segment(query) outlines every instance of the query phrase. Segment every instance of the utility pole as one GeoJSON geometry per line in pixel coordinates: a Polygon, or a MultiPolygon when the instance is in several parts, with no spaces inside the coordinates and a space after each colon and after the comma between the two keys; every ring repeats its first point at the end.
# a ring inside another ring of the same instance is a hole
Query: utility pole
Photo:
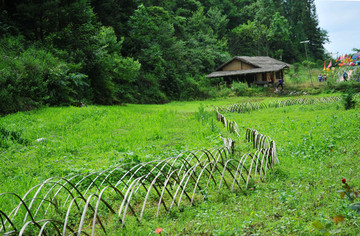
{"type": "MultiPolygon", "coordinates": [[[[299,43],[304,44],[305,48],[306,58],[309,63],[308,57],[306,44],[307,45],[310,41],[308,40],[304,41],[302,41],[299,43]]],[[[308,64],[309,77],[311,84],[312,85],[313,85],[311,75],[310,69],[310,65],[308,64]]]]}

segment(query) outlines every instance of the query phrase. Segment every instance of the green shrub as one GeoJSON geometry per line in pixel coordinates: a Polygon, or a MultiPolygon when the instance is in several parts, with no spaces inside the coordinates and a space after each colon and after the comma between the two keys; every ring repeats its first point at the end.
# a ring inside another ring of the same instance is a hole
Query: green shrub
{"type": "Polygon", "coordinates": [[[342,99],[344,106],[345,110],[351,109],[355,108],[356,103],[355,99],[356,91],[354,88],[351,88],[347,90],[345,94],[343,94],[342,99]]]}
{"type": "Polygon", "coordinates": [[[294,73],[299,73],[300,68],[301,64],[299,63],[294,63],[292,64],[293,66],[294,73]]]}
{"type": "Polygon", "coordinates": [[[217,92],[217,97],[228,97],[232,92],[231,88],[230,88],[225,84],[221,84],[219,87],[218,91],[217,92]]]}
{"type": "Polygon", "coordinates": [[[315,87],[311,87],[304,90],[309,94],[314,95],[320,94],[322,92],[321,88],[315,87]]]}
{"type": "Polygon", "coordinates": [[[196,79],[190,76],[186,76],[182,82],[182,87],[180,95],[180,100],[189,100],[193,99],[197,97],[199,93],[199,86],[200,88],[198,81],[194,80],[196,79]]]}
{"type": "Polygon", "coordinates": [[[159,104],[167,102],[168,100],[166,96],[160,89],[159,81],[158,80],[154,75],[150,74],[143,74],[143,75],[139,77],[139,81],[137,81],[137,91],[136,98],[138,103],[142,103],[144,104],[148,103],[155,104],[159,104]]]}
{"type": "Polygon", "coordinates": [[[46,104],[53,105],[70,105],[73,101],[81,99],[81,92],[87,85],[85,75],[78,72],[80,69],[80,65],[70,64],[56,57],[51,53],[43,49],[32,46],[26,49],[22,41],[22,37],[11,37],[0,40],[0,52],[2,56],[0,59],[0,113],[3,114],[26,110],[30,110],[46,104]]]}
{"type": "Polygon", "coordinates": [[[268,87],[258,86],[248,87],[247,83],[235,82],[234,81],[231,88],[234,93],[238,96],[261,96],[267,94],[269,90],[268,87]]]}
{"type": "Polygon", "coordinates": [[[234,82],[232,85],[231,89],[234,91],[237,96],[246,96],[248,94],[248,90],[249,88],[247,84],[246,83],[238,82],[234,82]]]}

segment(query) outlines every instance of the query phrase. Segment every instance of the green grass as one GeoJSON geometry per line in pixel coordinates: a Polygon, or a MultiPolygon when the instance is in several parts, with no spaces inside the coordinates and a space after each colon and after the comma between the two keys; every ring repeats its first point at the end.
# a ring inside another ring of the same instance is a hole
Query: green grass
{"type": "Polygon", "coordinates": [[[12,135],[3,135],[0,153],[0,160],[2,167],[0,171],[0,192],[13,192],[22,193],[31,186],[52,176],[63,176],[74,173],[97,171],[124,162],[136,162],[162,158],[176,155],[185,150],[193,150],[212,147],[221,145],[221,141],[218,137],[217,128],[215,121],[212,129],[207,126],[202,125],[201,117],[197,117],[192,113],[177,112],[176,108],[172,110],[162,106],[129,105],[129,106],[108,107],[92,106],[81,108],[48,108],[30,112],[13,114],[0,119],[0,127],[7,131],[12,132],[12,135]],[[12,136],[16,133],[25,143],[21,143],[12,136]]]}
{"type": "MultiPolygon", "coordinates": [[[[276,171],[266,182],[256,185],[255,190],[249,190],[246,196],[228,192],[219,193],[210,191],[208,200],[194,208],[187,208],[163,218],[143,222],[134,232],[152,233],[157,227],[162,227],[166,233],[175,234],[258,235],[317,235],[322,233],[315,229],[312,223],[318,221],[329,224],[331,232],[339,231],[341,235],[353,235],[359,232],[360,217],[352,210],[348,208],[349,204],[345,199],[340,199],[338,191],[342,186],[341,179],[345,178],[354,186],[360,186],[360,174],[357,169],[359,158],[360,116],[359,109],[345,111],[340,103],[325,104],[298,106],[274,109],[269,109],[243,114],[224,114],[228,119],[236,121],[244,134],[246,127],[258,129],[260,133],[271,136],[277,142],[278,154],[281,163],[276,166],[276,171]],[[344,223],[336,224],[331,219],[338,215],[343,215],[345,219],[344,223]]],[[[126,234],[131,232],[125,229],[122,233],[126,234]]]]}
{"type": "Polygon", "coordinates": [[[0,145],[0,162],[3,166],[0,170],[0,192],[13,192],[22,193],[36,183],[53,176],[65,176],[72,173],[96,171],[127,161],[142,161],[162,158],[176,155],[183,151],[214,147],[221,145],[218,129],[220,125],[215,122],[203,124],[202,119],[209,119],[208,114],[200,118],[196,114],[200,106],[209,108],[216,104],[222,105],[245,101],[252,101],[248,98],[234,98],[226,100],[196,102],[176,102],[163,105],[133,105],[108,107],[102,106],[51,108],[45,108],[28,112],[17,113],[0,118],[0,126],[4,131],[0,145]]]}
{"type": "MultiPolygon", "coordinates": [[[[133,217],[128,217],[125,229],[116,228],[116,217],[108,216],[107,225],[112,235],[144,235],[151,234],[159,227],[163,228],[165,233],[174,234],[251,235],[303,235],[320,234],[311,224],[316,221],[329,222],[333,231],[339,229],[341,235],[353,235],[359,232],[360,218],[354,211],[348,208],[348,202],[340,197],[337,191],[341,189],[341,179],[346,178],[351,185],[360,186],[360,174],[358,170],[360,143],[360,117],[359,108],[345,111],[341,103],[335,103],[264,109],[243,114],[233,113],[224,114],[226,118],[237,122],[243,138],[237,141],[238,151],[243,152],[242,148],[246,128],[253,128],[275,140],[280,164],[276,164],[275,173],[269,175],[266,182],[257,184],[254,188],[247,190],[247,195],[240,193],[207,189],[205,201],[194,207],[182,207],[158,218],[146,214],[142,223],[137,223],[133,217]],[[346,218],[343,223],[335,225],[330,219],[337,215],[342,215],[346,218]]],[[[205,101],[201,102],[180,102],[161,105],[136,105],[105,107],[98,106],[61,108],[46,108],[35,111],[13,114],[0,118],[0,126],[3,130],[0,154],[0,192],[15,192],[21,195],[31,187],[49,177],[101,170],[125,162],[136,162],[153,160],[176,155],[183,151],[214,147],[222,145],[219,135],[230,136],[224,127],[215,120],[215,114],[206,112],[201,108],[250,101],[263,101],[271,98],[232,98],[228,100],[205,101]]],[[[8,210],[11,204],[0,197],[0,209],[8,210]]]]}

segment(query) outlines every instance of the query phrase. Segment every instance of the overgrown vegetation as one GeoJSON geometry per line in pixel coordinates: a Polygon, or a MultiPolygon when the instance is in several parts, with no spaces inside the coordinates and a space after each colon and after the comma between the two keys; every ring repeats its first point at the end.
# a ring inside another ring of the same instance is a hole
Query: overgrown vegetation
{"type": "Polygon", "coordinates": [[[346,110],[350,109],[354,109],[356,104],[355,97],[356,94],[356,90],[353,88],[350,89],[349,88],[343,96],[343,100],[344,106],[346,110]]]}
{"type": "MultiPolygon", "coordinates": [[[[216,88],[220,81],[207,79],[204,76],[232,57],[238,55],[267,55],[291,63],[304,60],[305,56],[304,47],[298,42],[309,39],[309,57],[318,59],[324,57],[323,43],[327,40],[326,32],[319,29],[314,1],[271,1],[267,0],[207,1],[200,0],[182,1],[95,0],[58,1],[52,0],[33,2],[17,0],[8,0],[0,2],[0,114],[6,114],[18,111],[29,110],[45,105],[56,106],[79,103],[94,104],[147,103],[163,103],[175,100],[195,100],[228,95],[232,90],[224,88],[220,89],[216,88]]],[[[257,93],[252,90],[249,94],[257,93]]]]}

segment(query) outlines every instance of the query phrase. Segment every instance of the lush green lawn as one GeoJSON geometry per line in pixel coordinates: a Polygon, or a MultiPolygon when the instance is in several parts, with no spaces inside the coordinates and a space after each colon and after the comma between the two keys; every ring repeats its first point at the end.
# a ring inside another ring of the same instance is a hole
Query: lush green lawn
{"type": "Polygon", "coordinates": [[[22,192],[40,181],[53,176],[63,176],[73,173],[98,171],[125,161],[142,161],[162,158],[179,154],[181,151],[213,147],[221,144],[217,133],[207,127],[192,113],[177,112],[177,107],[132,105],[110,107],[92,106],[80,108],[73,107],[69,108],[48,108],[35,111],[9,115],[0,119],[0,126],[3,130],[0,157],[2,167],[0,171],[0,192],[22,192]]]}
{"type": "MultiPolygon", "coordinates": [[[[229,119],[237,122],[245,139],[245,129],[254,128],[275,140],[280,161],[274,174],[270,175],[265,183],[260,183],[247,191],[247,195],[227,191],[219,192],[209,189],[206,200],[195,207],[185,207],[157,218],[147,215],[140,225],[129,216],[126,229],[112,229],[114,234],[149,234],[159,227],[163,228],[165,233],[177,234],[254,235],[269,235],[273,234],[288,235],[319,234],[311,224],[316,221],[331,223],[331,230],[339,229],[341,235],[352,235],[359,232],[360,218],[354,211],[348,208],[348,201],[340,198],[337,192],[342,186],[341,179],[346,178],[351,185],[360,186],[360,174],[358,170],[360,144],[359,140],[360,134],[359,109],[345,111],[341,103],[334,103],[265,109],[244,114],[232,113],[223,114],[229,119]],[[330,218],[341,214],[346,218],[343,223],[335,225],[330,218]]],[[[21,195],[32,186],[52,176],[63,176],[74,173],[98,171],[123,162],[144,161],[174,156],[183,151],[222,146],[219,135],[232,137],[220,123],[216,121],[214,113],[205,112],[202,108],[209,108],[213,105],[222,105],[247,101],[262,101],[270,98],[233,98],[229,100],[206,101],[202,102],[181,102],[159,105],[136,105],[105,107],[98,106],[61,108],[46,108],[35,111],[15,114],[0,118],[0,125],[2,137],[0,153],[0,192],[15,192],[21,195]]],[[[0,198],[0,209],[8,210],[11,204],[4,198],[0,198]]],[[[243,139],[236,140],[238,145],[237,151],[243,152],[243,139]]],[[[109,228],[114,220],[109,219],[109,228]]]]}
{"type": "Polygon", "coordinates": [[[345,199],[341,199],[337,191],[342,189],[342,179],[346,178],[351,186],[360,186],[360,174],[358,169],[360,145],[359,140],[360,134],[359,109],[345,111],[340,103],[330,104],[306,105],[262,110],[244,114],[224,114],[228,119],[236,121],[245,136],[245,129],[249,127],[257,129],[262,133],[270,136],[276,141],[280,164],[277,165],[275,173],[264,183],[260,183],[252,190],[248,190],[248,195],[226,192],[218,193],[214,191],[210,192],[208,200],[194,208],[181,209],[182,213],[177,213],[157,219],[146,221],[138,228],[134,227],[136,223],[122,233],[127,234],[134,230],[138,233],[145,232],[149,233],[158,227],[162,227],[166,233],[177,234],[254,235],[318,235],[322,233],[314,227],[313,223],[319,221],[324,225],[328,224],[329,229],[324,230],[332,234],[349,235],[355,235],[359,232],[360,216],[348,207],[350,203],[345,199]],[[344,223],[334,224],[333,218],[340,215],[345,217],[344,223]]]}

